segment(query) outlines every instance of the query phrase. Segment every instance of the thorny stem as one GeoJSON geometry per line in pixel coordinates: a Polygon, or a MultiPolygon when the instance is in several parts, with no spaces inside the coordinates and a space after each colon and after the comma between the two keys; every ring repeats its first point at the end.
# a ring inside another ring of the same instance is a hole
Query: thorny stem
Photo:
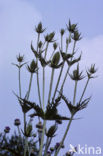
{"type": "MultiPolygon", "coordinates": [[[[39,156],[42,156],[42,152],[43,146],[44,136],[46,124],[46,120],[44,120],[43,126],[43,130],[42,135],[40,147],[39,156]]],[[[54,69],[53,67],[51,75],[50,86],[48,98],[47,105],[48,106],[50,100],[52,88],[53,81],[54,73],[54,69]]]]}
{"type": "MultiPolygon", "coordinates": [[[[45,92],[45,67],[43,67],[43,111],[45,108],[44,102],[45,92]]],[[[49,43],[47,42],[45,53],[44,59],[45,58],[46,58],[48,47],[49,43]]]]}
{"type": "MultiPolygon", "coordinates": [[[[39,74],[37,69],[37,84],[38,90],[39,102],[42,109],[41,98],[40,91],[39,78],[39,74]]],[[[40,37],[40,34],[38,34],[37,45],[37,53],[38,51],[38,45],[40,37]]],[[[38,65],[38,57],[36,61],[37,61],[37,67],[38,65]]]]}
{"type": "MultiPolygon", "coordinates": [[[[54,99],[56,94],[60,81],[62,73],[64,66],[65,62],[64,62],[61,68],[60,72],[56,86],[53,97],[53,101],[54,99]]],[[[62,35],[61,37],[61,51],[63,49],[62,45],[63,39],[62,35]]],[[[66,49],[66,54],[68,50],[69,43],[68,41],[66,49]]],[[[69,40],[71,36],[71,32],[69,35],[69,40]]]]}
{"type": "Polygon", "coordinates": [[[89,82],[90,78],[88,78],[83,91],[81,97],[79,101],[79,104],[81,102],[86,90],[89,82]]]}
{"type": "Polygon", "coordinates": [[[71,125],[73,118],[74,115],[72,115],[70,119],[65,132],[59,147],[58,148],[54,156],[57,156],[61,148],[61,147],[64,143],[66,137],[71,125]]]}
{"type": "MultiPolygon", "coordinates": [[[[66,73],[62,84],[61,87],[60,91],[62,91],[66,80],[67,78],[68,73],[70,68],[70,66],[69,66],[66,73]]],[[[76,41],[74,41],[73,49],[72,54],[74,53],[76,44],[76,41]]]]}
{"type": "Polygon", "coordinates": [[[74,93],[73,100],[73,105],[75,105],[76,96],[77,88],[77,82],[79,81],[75,81],[74,93]]]}

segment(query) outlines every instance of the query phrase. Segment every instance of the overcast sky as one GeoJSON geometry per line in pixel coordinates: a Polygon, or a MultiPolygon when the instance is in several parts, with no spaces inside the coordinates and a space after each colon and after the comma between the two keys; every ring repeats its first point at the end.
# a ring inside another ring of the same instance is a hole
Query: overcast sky
{"type": "MultiPolygon", "coordinates": [[[[28,62],[33,56],[31,52],[30,47],[31,40],[36,41],[36,36],[34,30],[36,24],[40,21],[42,21],[44,26],[47,28],[48,32],[55,30],[58,35],[60,28],[64,27],[70,18],[72,22],[78,23],[79,30],[82,34],[83,38],[77,46],[77,50],[79,48],[80,51],[83,51],[83,59],[82,64],[84,68],[92,63],[96,63],[97,67],[99,68],[98,73],[98,78],[97,78],[91,82],[87,90],[87,95],[92,95],[92,99],[88,108],[79,115],[78,116],[83,118],[82,120],[74,121],[71,127],[70,135],[66,140],[66,151],[69,147],[69,143],[76,145],[80,143],[83,145],[87,144],[89,146],[100,146],[103,150],[103,122],[102,124],[103,114],[102,96],[103,86],[103,63],[102,59],[103,55],[103,1],[101,0],[65,0],[54,0],[50,1],[46,0],[45,1],[39,0],[0,0],[0,59],[1,57],[0,64],[0,111],[0,131],[4,129],[5,126],[9,125],[12,127],[14,118],[22,118],[21,110],[15,96],[13,95],[12,90],[18,92],[17,69],[12,66],[11,63],[16,61],[16,56],[18,53],[25,54],[25,58],[28,62]]],[[[28,79],[28,73],[23,72],[23,76],[25,75],[23,80],[24,92],[27,88],[26,86],[28,79]]],[[[65,94],[68,95],[69,93],[68,86],[65,86],[65,94]]],[[[64,128],[67,124],[65,121],[64,128]]],[[[34,95],[35,90],[34,88],[33,93],[34,95]]],[[[61,127],[61,133],[63,134],[61,127]]],[[[58,141],[60,141],[59,138],[58,136],[58,141]]]]}

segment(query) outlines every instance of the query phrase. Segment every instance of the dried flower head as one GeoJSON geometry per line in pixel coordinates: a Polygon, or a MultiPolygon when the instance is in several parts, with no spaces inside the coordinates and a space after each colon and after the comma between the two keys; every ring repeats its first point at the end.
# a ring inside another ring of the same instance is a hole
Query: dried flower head
{"type": "Polygon", "coordinates": [[[24,60],[24,55],[21,56],[20,53],[17,57],[17,61],[20,63],[22,63],[24,60]]]}
{"type": "Polygon", "coordinates": [[[10,127],[8,126],[6,126],[4,130],[5,133],[9,133],[10,131],[10,127]]]}
{"type": "Polygon", "coordinates": [[[42,42],[41,40],[38,44],[38,47],[41,48],[42,48],[43,43],[42,42]]]}
{"type": "Polygon", "coordinates": [[[14,121],[14,125],[17,126],[19,126],[21,124],[20,119],[15,119],[14,121]]]}
{"type": "Polygon", "coordinates": [[[42,24],[41,21],[35,29],[35,31],[39,34],[44,32],[45,31],[45,27],[44,30],[42,24]]]}
{"type": "Polygon", "coordinates": [[[45,37],[45,41],[48,42],[54,42],[54,40],[55,32],[53,32],[51,33],[46,35],[45,37]]]}
{"type": "Polygon", "coordinates": [[[88,78],[94,78],[93,74],[94,75],[97,71],[97,68],[95,68],[95,64],[92,64],[90,68],[89,68],[87,72],[88,78]]]}
{"type": "Polygon", "coordinates": [[[79,63],[77,66],[77,69],[73,71],[73,74],[69,74],[72,80],[78,81],[83,79],[84,77],[82,74],[82,72],[79,72],[79,63]]]}
{"type": "Polygon", "coordinates": [[[27,68],[30,73],[36,73],[38,69],[37,66],[37,64],[33,59],[30,65],[30,67],[28,64],[27,68]]]}
{"type": "Polygon", "coordinates": [[[72,38],[74,41],[78,41],[82,39],[81,35],[82,34],[77,31],[79,30],[74,31],[74,32],[72,36],[72,38]]]}
{"type": "Polygon", "coordinates": [[[62,28],[60,31],[61,36],[63,36],[65,32],[64,28],[63,30],[62,28]]]}
{"type": "Polygon", "coordinates": [[[54,50],[56,50],[58,46],[56,42],[54,42],[53,46],[54,50]]]}
{"type": "Polygon", "coordinates": [[[72,33],[74,33],[77,29],[77,24],[71,24],[71,23],[70,19],[69,22],[67,26],[67,30],[72,33]]]}

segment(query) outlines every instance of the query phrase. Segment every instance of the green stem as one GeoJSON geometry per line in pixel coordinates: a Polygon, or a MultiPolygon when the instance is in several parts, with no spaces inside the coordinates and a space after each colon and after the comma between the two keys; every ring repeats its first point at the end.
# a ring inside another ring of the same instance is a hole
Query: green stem
{"type": "Polygon", "coordinates": [[[61,51],[63,51],[63,36],[61,34],[61,51]]]}
{"type": "MultiPolygon", "coordinates": [[[[42,156],[43,144],[44,140],[44,136],[46,124],[46,120],[44,120],[43,126],[43,130],[42,135],[40,147],[39,156],[42,156]]],[[[53,67],[51,75],[50,86],[48,98],[47,105],[48,106],[50,100],[52,88],[53,81],[54,73],[54,69],[53,67]]]]}
{"type": "Polygon", "coordinates": [[[25,137],[25,145],[24,152],[24,156],[26,156],[26,154],[28,147],[28,139],[29,138],[25,137]]]}
{"type": "MultiPolygon", "coordinates": [[[[68,73],[70,68],[70,66],[69,66],[66,73],[62,84],[61,87],[60,91],[62,91],[66,80],[67,78],[68,73]]],[[[76,45],[76,41],[74,41],[74,43],[72,53],[73,54],[75,50],[76,45]]],[[[71,58],[71,60],[72,60],[72,59],[71,58]]]]}
{"type": "MultiPolygon", "coordinates": [[[[37,69],[37,84],[38,92],[39,102],[42,109],[41,99],[40,90],[39,78],[39,74],[37,69]]],[[[38,45],[40,37],[40,34],[38,34],[37,45],[37,54],[38,52],[38,45]]],[[[36,61],[37,61],[37,67],[38,65],[38,57],[36,61]]]]}
{"type": "Polygon", "coordinates": [[[46,143],[45,147],[44,156],[46,156],[48,148],[49,141],[49,137],[47,137],[46,143]]]}
{"type": "MultiPolygon", "coordinates": [[[[19,95],[21,99],[21,69],[19,66],[19,95]]],[[[20,66],[20,62],[19,65],[20,66]]]]}
{"type": "Polygon", "coordinates": [[[55,69],[53,67],[51,75],[51,76],[50,86],[48,99],[47,103],[48,101],[47,105],[48,105],[50,100],[52,89],[53,80],[54,76],[54,71],[55,69]]]}
{"type": "Polygon", "coordinates": [[[81,102],[86,90],[89,82],[90,78],[88,78],[83,91],[81,97],[79,101],[79,104],[81,102]]]}
{"type": "Polygon", "coordinates": [[[45,131],[46,124],[46,120],[44,120],[43,127],[43,129],[41,141],[39,153],[39,156],[43,156],[42,155],[43,144],[45,131]]]}
{"type": "Polygon", "coordinates": [[[19,137],[20,140],[21,136],[21,135],[19,126],[17,126],[19,137]]]}
{"type": "Polygon", "coordinates": [[[51,60],[55,51],[56,50],[54,50],[51,55],[49,60],[51,60]]]}
{"type": "MultiPolygon", "coordinates": [[[[26,113],[24,113],[24,133],[26,133],[26,113]]],[[[26,146],[27,142],[26,144],[27,140],[25,136],[25,140],[24,151],[24,156],[26,156],[26,146]]]]}
{"type": "MultiPolygon", "coordinates": [[[[62,73],[64,66],[65,62],[64,62],[61,68],[58,79],[54,93],[53,97],[53,101],[56,95],[57,90],[59,85],[62,74],[62,73]]],[[[61,37],[61,51],[63,49],[62,45],[63,39],[62,35],[61,37]]],[[[68,41],[66,48],[66,53],[67,53],[69,45],[69,43],[68,41]]],[[[71,36],[71,32],[69,35],[69,40],[71,36]]]]}
{"type": "Polygon", "coordinates": [[[73,105],[75,105],[76,98],[77,86],[77,82],[79,81],[75,81],[74,93],[73,100],[73,105]]]}
{"type": "MultiPolygon", "coordinates": [[[[45,101],[44,103],[45,98],[44,100],[45,96],[45,67],[43,67],[43,100],[42,98],[43,102],[43,111],[45,108],[45,103],[44,105],[45,101]]],[[[45,58],[46,59],[47,52],[49,43],[47,42],[45,53],[44,59],[45,58]]]]}
{"type": "Polygon", "coordinates": [[[29,85],[28,93],[27,100],[29,99],[31,88],[32,81],[33,75],[33,73],[31,73],[29,85]]]}
{"type": "Polygon", "coordinates": [[[59,147],[56,152],[54,156],[57,156],[60,150],[62,145],[63,145],[68,132],[70,128],[71,122],[72,124],[73,116],[74,115],[72,115],[70,120],[68,124],[65,132],[59,147]]]}

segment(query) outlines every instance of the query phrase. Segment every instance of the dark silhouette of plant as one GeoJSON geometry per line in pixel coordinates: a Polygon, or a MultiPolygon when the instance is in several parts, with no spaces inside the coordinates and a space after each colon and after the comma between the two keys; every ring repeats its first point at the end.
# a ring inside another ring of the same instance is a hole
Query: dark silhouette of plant
{"type": "MultiPolygon", "coordinates": [[[[17,56],[17,60],[18,64],[12,63],[18,68],[19,86],[19,94],[15,93],[22,110],[23,114],[24,128],[20,130],[19,126],[21,121],[17,118],[14,125],[17,126],[19,135],[13,135],[9,140],[5,135],[1,135],[1,144],[0,149],[3,155],[4,151],[6,156],[7,149],[12,155],[19,156],[34,156],[32,155],[41,156],[50,156],[52,155],[57,156],[62,148],[64,148],[64,143],[72,122],[75,118],[74,117],[76,113],[86,108],[90,100],[90,97],[83,98],[85,94],[89,81],[93,78],[95,78],[94,74],[96,73],[97,69],[95,68],[95,64],[92,64],[90,68],[86,70],[85,77],[82,71],[80,73],[80,68],[79,63],[81,60],[81,54],[77,57],[75,57],[76,52],[76,44],[82,39],[81,34],[78,29],[76,24],[71,24],[70,19],[69,22],[66,26],[66,29],[61,28],[60,33],[60,45],[55,39],[55,32],[51,32],[50,34],[44,35],[44,39],[41,41],[41,36],[47,30],[43,26],[41,22],[34,28],[37,34],[37,43],[36,48],[31,41],[31,50],[33,54],[33,58],[29,66],[24,59],[24,54],[22,57],[20,54],[17,56]],[[21,68],[26,65],[28,71],[30,75],[29,87],[24,97],[22,93],[21,78],[21,68]],[[65,130],[60,142],[55,143],[55,145],[51,147],[52,140],[57,134],[57,130],[64,120],[66,120],[68,123],[66,130],[65,130]],[[74,81],[74,87],[73,100],[72,100],[65,96],[65,89],[64,87],[66,83],[67,78],[74,81]],[[38,92],[38,98],[39,100],[38,105],[34,98],[33,103],[30,99],[31,88],[32,84],[33,76],[36,76],[37,82],[36,81],[38,92]],[[85,85],[79,100],[76,100],[78,83],[79,82],[83,81],[84,78],[87,78],[87,81],[85,85]],[[49,88],[48,97],[45,91],[45,86],[49,83],[46,79],[46,69],[48,66],[51,71],[51,75],[49,88]],[[68,116],[63,115],[59,113],[58,108],[61,103],[64,103],[63,107],[67,106],[68,110],[68,116]],[[32,123],[33,117],[35,120],[36,116],[38,120],[36,127],[38,135],[33,134],[33,128],[32,123]],[[57,77],[57,82],[55,82],[55,87],[53,90],[54,79],[55,73],[58,69],[59,73],[57,77]],[[47,129],[47,123],[52,120],[55,123],[47,129]],[[75,64],[77,67],[71,72],[70,71],[75,64]],[[42,86],[40,86],[40,81],[39,77],[42,77],[42,86]],[[72,43],[73,46],[70,52],[69,45],[72,43]],[[65,65],[67,68],[66,74],[64,71],[65,65]],[[52,45],[52,49],[48,49],[50,45],[52,45]],[[31,110],[35,112],[27,114],[31,110]],[[27,122],[27,117],[29,117],[29,122],[27,122]],[[65,37],[67,32],[67,37],[65,37]],[[32,136],[34,138],[32,141],[32,136]],[[47,99],[47,103],[45,102],[47,99]],[[3,146],[2,144],[3,140],[3,146]]],[[[66,156],[72,156],[76,153],[69,151],[64,154],[66,156]]],[[[9,128],[6,127],[5,134],[9,132],[9,128]]]]}

